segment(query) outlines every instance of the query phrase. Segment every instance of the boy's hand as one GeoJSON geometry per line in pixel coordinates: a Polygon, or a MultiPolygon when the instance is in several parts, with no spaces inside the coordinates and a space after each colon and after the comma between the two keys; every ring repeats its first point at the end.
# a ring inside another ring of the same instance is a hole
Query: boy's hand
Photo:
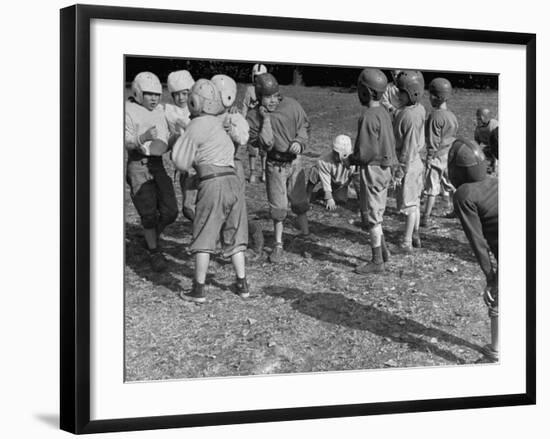
{"type": "Polygon", "coordinates": [[[484,291],[483,296],[484,301],[489,308],[498,307],[498,278],[495,272],[492,271],[487,277],[486,286],[484,291]]]}
{"type": "Polygon", "coordinates": [[[326,209],[332,211],[336,209],[336,207],[337,207],[335,202],[334,199],[331,198],[326,201],[326,209]]]}
{"type": "Polygon", "coordinates": [[[260,117],[262,120],[269,119],[270,117],[269,111],[264,106],[260,106],[259,109],[259,113],[260,117]]]}
{"type": "Polygon", "coordinates": [[[182,118],[178,118],[175,122],[176,127],[181,129],[184,130],[187,128],[188,122],[188,121],[182,118]]]}
{"type": "Polygon", "coordinates": [[[485,303],[489,308],[493,308],[498,306],[498,285],[495,283],[488,283],[484,291],[483,298],[485,303]]]}
{"type": "Polygon", "coordinates": [[[404,177],[404,172],[400,165],[397,167],[396,167],[394,171],[393,176],[394,185],[396,186],[400,186],[404,177]]]}
{"type": "Polygon", "coordinates": [[[158,132],[156,126],[152,126],[154,127],[150,127],[147,131],[140,135],[141,144],[142,143],[143,143],[157,139],[158,135],[158,132]]]}
{"type": "Polygon", "coordinates": [[[298,142],[294,142],[290,145],[289,149],[289,153],[290,152],[297,155],[301,153],[301,146],[298,142]]]}
{"type": "Polygon", "coordinates": [[[226,117],[223,122],[223,127],[225,131],[229,134],[231,130],[231,122],[229,118],[227,117],[226,117]]]}
{"type": "Polygon", "coordinates": [[[148,148],[144,145],[137,145],[136,150],[140,153],[144,155],[148,156],[150,152],[148,148]]]}

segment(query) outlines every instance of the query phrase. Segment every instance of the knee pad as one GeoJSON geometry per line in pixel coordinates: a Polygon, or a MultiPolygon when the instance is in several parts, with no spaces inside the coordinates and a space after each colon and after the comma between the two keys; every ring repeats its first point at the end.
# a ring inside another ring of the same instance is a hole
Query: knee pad
{"type": "Polygon", "coordinates": [[[297,215],[305,214],[309,209],[309,204],[306,202],[297,204],[291,206],[293,212],[297,215]]]}
{"type": "Polygon", "coordinates": [[[373,222],[369,220],[367,220],[366,225],[367,231],[371,232],[375,227],[379,225],[379,223],[373,222]]]}
{"type": "Polygon", "coordinates": [[[415,205],[413,206],[409,206],[402,209],[402,213],[403,213],[407,216],[408,216],[416,212],[417,208],[417,206],[415,205]]]}
{"type": "Polygon", "coordinates": [[[307,181],[308,181],[308,183],[316,185],[318,182],[319,184],[319,172],[317,167],[315,166],[313,166],[310,170],[307,181]]]}
{"type": "Polygon", "coordinates": [[[177,219],[178,213],[177,207],[175,210],[171,209],[163,212],[161,213],[161,217],[159,221],[163,226],[166,226],[173,223],[177,219]]]}
{"type": "Polygon", "coordinates": [[[278,221],[284,221],[287,215],[287,210],[285,209],[280,209],[272,208],[270,211],[271,216],[273,220],[278,221]]]}

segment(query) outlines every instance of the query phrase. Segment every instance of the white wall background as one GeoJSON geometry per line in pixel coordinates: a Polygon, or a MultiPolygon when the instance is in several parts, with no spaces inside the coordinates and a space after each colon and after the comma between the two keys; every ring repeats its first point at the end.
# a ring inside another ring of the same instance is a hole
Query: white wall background
{"type": "MultiPolygon", "coordinates": [[[[0,289],[0,341],[0,437],[54,438],[68,435],[57,428],[58,410],[59,233],[59,166],[58,162],[59,128],[59,28],[58,9],[71,3],[60,1],[40,2],[34,1],[7,2],[1,14],[0,89],[0,143],[6,151],[0,173],[0,289]]],[[[335,437],[436,438],[518,437],[530,433],[532,437],[543,437],[548,430],[548,420],[543,416],[550,411],[549,380],[541,372],[548,367],[548,346],[549,324],[544,317],[548,308],[543,292],[549,280],[542,275],[550,257],[543,258],[543,249],[550,244],[548,236],[541,227],[550,214],[548,207],[543,206],[546,190],[550,189],[550,176],[543,174],[546,159],[543,104],[550,96],[542,78],[549,75],[547,57],[550,33],[542,4],[531,0],[523,1],[519,7],[494,1],[464,0],[452,4],[428,0],[416,1],[395,0],[386,3],[345,0],[312,6],[290,0],[264,1],[250,0],[185,2],[181,1],[104,1],[88,3],[299,17],[538,33],[538,39],[538,232],[538,406],[307,421],[101,435],[107,437],[267,438],[296,437],[331,438],[335,437]]]]}

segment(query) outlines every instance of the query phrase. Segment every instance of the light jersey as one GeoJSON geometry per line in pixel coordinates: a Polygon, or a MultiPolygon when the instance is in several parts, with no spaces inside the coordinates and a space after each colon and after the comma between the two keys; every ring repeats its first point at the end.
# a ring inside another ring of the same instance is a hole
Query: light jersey
{"type": "MultiPolygon", "coordinates": [[[[136,102],[132,100],[127,100],[125,107],[125,147],[131,150],[134,149],[139,145],[138,141],[138,137],[152,127],[156,127],[157,131],[157,138],[168,144],[169,133],[164,110],[162,106],[158,105],[151,111],[136,102]]],[[[151,141],[147,141],[142,145],[147,152],[151,141]]]]}
{"type": "Polygon", "coordinates": [[[380,106],[369,108],[363,108],[362,112],[358,120],[358,130],[354,148],[354,152],[351,158],[352,163],[364,166],[392,166],[396,164],[395,147],[395,141],[391,118],[388,112],[380,106]]]}
{"type": "Polygon", "coordinates": [[[239,113],[233,113],[225,112],[218,116],[222,121],[222,123],[234,144],[236,148],[239,146],[246,145],[248,141],[249,137],[249,127],[247,122],[245,118],[239,113]]]}
{"type": "Polygon", "coordinates": [[[495,119],[491,119],[485,126],[477,126],[474,133],[474,140],[483,146],[489,146],[489,141],[490,135],[493,130],[498,127],[498,121],[495,119]]]}
{"type": "Polygon", "coordinates": [[[173,146],[172,155],[172,159],[177,169],[184,172],[188,172],[192,168],[196,168],[202,165],[229,166],[234,167],[234,144],[224,128],[222,119],[217,116],[203,115],[192,119],[183,136],[180,136],[173,146]]]}
{"type": "Polygon", "coordinates": [[[390,83],[387,87],[380,100],[381,105],[389,111],[390,113],[400,108],[401,108],[401,103],[399,99],[399,90],[394,83],[390,83]]]}
{"type": "Polygon", "coordinates": [[[398,114],[394,122],[394,132],[396,144],[396,152],[398,160],[401,164],[406,165],[420,160],[420,153],[425,145],[425,127],[426,111],[422,104],[417,103],[413,105],[403,107],[398,114]]]}
{"type": "Polygon", "coordinates": [[[446,109],[434,109],[427,119],[425,128],[426,146],[428,153],[444,152],[446,148],[448,149],[456,139],[458,128],[458,121],[454,113],[446,109]]]}
{"type": "Polygon", "coordinates": [[[249,110],[257,107],[259,103],[256,96],[255,89],[255,85],[249,85],[246,89],[241,108],[241,113],[245,118],[249,110]]]}
{"type": "Polygon", "coordinates": [[[185,129],[190,122],[190,114],[189,110],[187,106],[183,108],[176,105],[167,103],[164,107],[164,109],[170,135],[174,135],[176,134],[183,135],[185,129]]]}
{"type": "MultiPolygon", "coordinates": [[[[298,142],[302,147],[302,153],[304,149],[309,136],[309,130],[310,124],[307,116],[301,105],[297,101],[292,98],[284,96],[281,100],[276,110],[270,113],[270,117],[274,141],[273,148],[276,151],[286,153],[293,142],[298,142]]],[[[266,147],[260,135],[262,123],[258,107],[248,112],[247,121],[250,127],[250,144],[257,147],[266,147]]]]}
{"type": "Polygon", "coordinates": [[[319,173],[319,179],[322,185],[322,187],[325,193],[332,192],[332,184],[339,186],[344,185],[349,183],[352,176],[355,171],[355,166],[346,167],[340,162],[335,162],[333,153],[332,151],[327,153],[319,159],[317,165],[319,173]]]}

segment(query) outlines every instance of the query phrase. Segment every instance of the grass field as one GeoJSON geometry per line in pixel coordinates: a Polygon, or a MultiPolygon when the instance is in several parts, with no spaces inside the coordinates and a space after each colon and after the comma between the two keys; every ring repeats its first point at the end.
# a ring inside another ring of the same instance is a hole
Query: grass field
{"type": "MultiPolygon", "coordinates": [[[[260,183],[247,186],[248,214],[262,225],[266,241],[266,254],[247,260],[247,273],[251,288],[251,299],[241,300],[231,289],[234,275],[231,264],[219,258],[212,260],[209,271],[206,304],[198,305],[177,298],[181,289],[190,287],[193,274],[193,259],[185,250],[191,239],[191,224],[181,216],[165,232],[162,243],[169,262],[169,271],[155,274],[150,268],[137,215],[126,189],[125,379],[129,381],[241,375],[466,364],[475,362],[480,356],[480,347],[489,342],[489,323],[481,295],[484,280],[458,221],[436,217],[437,230],[421,231],[423,247],[411,256],[393,256],[385,274],[366,277],[352,273],[356,264],[371,259],[367,233],[351,224],[358,216],[356,199],[330,214],[320,204],[313,204],[309,214],[311,230],[320,239],[318,243],[299,246],[294,239],[293,215],[286,220],[284,237],[286,256],[284,263],[273,265],[266,261],[273,239],[264,186],[260,183]]],[[[282,87],[283,94],[297,98],[308,114],[312,125],[311,138],[305,158],[308,167],[329,147],[336,134],[347,134],[354,138],[360,107],[355,93],[328,88],[282,87]]],[[[495,91],[457,90],[449,106],[459,119],[459,134],[473,138],[476,107],[486,106],[497,112],[498,95],[495,91]]],[[[394,198],[390,197],[384,227],[391,251],[398,240],[404,219],[396,212],[394,198]]],[[[248,165],[245,151],[239,151],[244,164],[248,165]]],[[[166,159],[167,172],[174,171],[166,159]]],[[[436,216],[442,206],[436,205],[436,216]]],[[[429,111],[427,98],[423,103],[429,111]]]]}

